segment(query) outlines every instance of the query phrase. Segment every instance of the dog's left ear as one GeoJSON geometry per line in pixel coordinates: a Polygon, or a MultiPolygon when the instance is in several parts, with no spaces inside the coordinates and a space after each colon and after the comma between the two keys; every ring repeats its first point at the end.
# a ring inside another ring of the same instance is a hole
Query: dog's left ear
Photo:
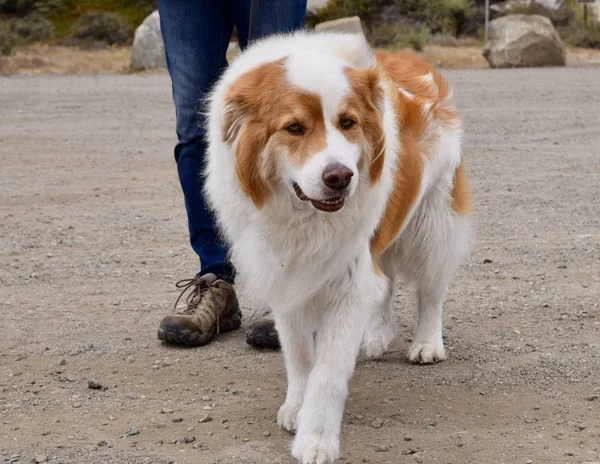
{"type": "Polygon", "coordinates": [[[365,106],[366,111],[363,130],[372,148],[368,161],[369,180],[371,184],[375,184],[379,179],[383,170],[384,158],[385,138],[383,128],[384,101],[385,95],[383,88],[380,72],[377,68],[369,68],[367,69],[347,69],[346,73],[351,86],[362,101],[365,106]]]}

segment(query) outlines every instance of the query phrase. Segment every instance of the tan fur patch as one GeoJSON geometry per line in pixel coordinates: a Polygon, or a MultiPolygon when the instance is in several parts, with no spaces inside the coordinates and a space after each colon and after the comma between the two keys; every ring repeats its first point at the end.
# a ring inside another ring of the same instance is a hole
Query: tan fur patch
{"type": "Polygon", "coordinates": [[[453,187],[451,195],[452,200],[451,203],[452,208],[455,213],[461,216],[467,216],[472,210],[472,196],[465,170],[464,163],[462,160],[454,173],[453,180],[453,187]]]}
{"type": "Polygon", "coordinates": [[[456,125],[457,117],[453,107],[449,102],[449,88],[447,83],[438,71],[429,64],[410,52],[404,51],[403,52],[387,53],[381,52],[377,54],[377,61],[398,88],[413,95],[420,106],[426,113],[430,113],[439,123],[445,126],[456,125]]]}
{"type": "MultiPolygon", "coordinates": [[[[395,176],[394,186],[379,226],[371,242],[371,252],[374,257],[380,257],[393,241],[403,226],[417,199],[421,186],[425,158],[437,140],[437,136],[428,134],[428,126],[433,118],[440,125],[450,127],[458,122],[453,106],[449,103],[449,87],[439,72],[411,53],[401,52],[392,54],[384,53],[377,54],[378,63],[391,82],[393,103],[398,115],[398,125],[400,132],[400,143],[399,163],[395,176]]],[[[460,166],[455,175],[455,184],[457,207],[458,211],[468,211],[465,205],[470,204],[468,188],[463,170],[460,166]]]]}
{"type": "Polygon", "coordinates": [[[320,98],[319,96],[295,87],[289,83],[286,76],[285,58],[257,67],[241,76],[230,86],[225,95],[223,110],[222,133],[223,141],[235,147],[236,155],[236,173],[242,189],[260,210],[271,194],[277,153],[287,152],[290,160],[300,165],[313,155],[324,149],[326,144],[326,135],[320,98]],[[290,134],[285,128],[295,123],[300,124],[303,128],[302,136],[290,134]]]}
{"type": "Polygon", "coordinates": [[[353,91],[342,104],[342,116],[346,114],[358,123],[356,128],[342,132],[350,142],[359,143],[357,135],[361,128],[366,143],[370,148],[370,154],[364,162],[368,162],[369,180],[371,185],[377,182],[381,176],[384,163],[384,155],[385,139],[381,119],[378,113],[378,106],[382,104],[384,96],[383,91],[379,85],[379,72],[373,69],[361,70],[347,69],[345,73],[353,91]]]}

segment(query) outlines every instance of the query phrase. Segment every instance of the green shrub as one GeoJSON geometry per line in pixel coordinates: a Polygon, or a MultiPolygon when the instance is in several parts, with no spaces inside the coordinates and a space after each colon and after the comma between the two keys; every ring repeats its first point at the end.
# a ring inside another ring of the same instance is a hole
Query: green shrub
{"type": "Polygon", "coordinates": [[[14,20],[9,22],[12,26],[13,31],[18,37],[20,43],[28,43],[38,41],[51,39],[54,35],[54,28],[51,22],[41,16],[35,15],[31,15],[26,17],[14,20]]]}
{"type": "Polygon", "coordinates": [[[562,30],[560,31],[561,35],[566,43],[574,47],[597,49],[600,49],[600,23],[595,31],[582,25],[578,28],[573,28],[562,30]]]}
{"type": "Polygon", "coordinates": [[[518,5],[511,8],[508,12],[508,14],[514,14],[539,15],[544,16],[551,20],[551,21],[555,27],[565,27],[572,23],[575,19],[575,10],[568,2],[564,2],[558,9],[549,9],[538,3],[533,2],[528,5],[518,5]]]}
{"type": "Polygon", "coordinates": [[[117,15],[113,13],[97,12],[89,12],[80,17],[74,27],[72,38],[82,42],[101,42],[109,45],[122,44],[127,41],[129,34],[128,28],[124,21],[117,15]]]}
{"type": "Polygon", "coordinates": [[[18,37],[7,22],[0,22],[0,56],[6,56],[10,55],[13,51],[18,42],[18,37]]]}
{"type": "Polygon", "coordinates": [[[355,15],[360,16],[368,36],[372,37],[376,46],[396,45],[398,36],[412,37],[412,41],[416,47],[420,46],[429,34],[443,34],[457,37],[466,34],[476,34],[479,26],[474,0],[333,0],[327,7],[319,11],[313,16],[307,18],[308,25],[313,25],[319,22],[355,15]],[[412,31],[406,30],[409,25],[412,31]]]}
{"type": "Polygon", "coordinates": [[[411,48],[417,51],[422,51],[427,43],[429,34],[428,29],[421,27],[416,27],[406,23],[385,23],[374,28],[369,35],[370,43],[375,47],[411,48]]]}
{"type": "Polygon", "coordinates": [[[399,13],[411,20],[423,23],[429,30],[433,34],[446,34],[458,36],[464,33],[475,16],[475,6],[472,0],[396,0],[395,5],[399,13]]]}
{"type": "Polygon", "coordinates": [[[368,30],[376,23],[376,18],[385,6],[391,4],[394,0],[332,0],[326,7],[320,10],[314,15],[307,15],[306,22],[308,26],[313,26],[320,22],[353,16],[359,16],[368,30]]]}
{"type": "Polygon", "coordinates": [[[8,15],[26,16],[33,14],[40,15],[46,17],[59,13],[67,9],[71,4],[72,0],[0,0],[0,13],[8,15]]]}

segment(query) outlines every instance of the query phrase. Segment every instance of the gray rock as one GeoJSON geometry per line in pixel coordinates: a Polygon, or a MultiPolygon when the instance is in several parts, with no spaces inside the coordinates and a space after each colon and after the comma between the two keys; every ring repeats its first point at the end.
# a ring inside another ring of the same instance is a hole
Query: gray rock
{"type": "Polygon", "coordinates": [[[549,19],[539,15],[509,15],[490,21],[489,39],[485,46],[483,54],[492,68],[529,67],[552,66],[566,66],[566,55],[564,46],[557,32],[549,19]]]}
{"type": "Polygon", "coordinates": [[[155,11],[149,15],[135,31],[134,39],[132,48],[131,63],[132,68],[138,70],[144,69],[165,68],[166,64],[165,50],[160,27],[160,20],[158,11],[155,11]]]}
{"type": "Polygon", "coordinates": [[[358,16],[354,16],[330,21],[323,22],[316,25],[314,30],[324,32],[343,32],[347,33],[364,35],[362,27],[360,18],[358,16]]]}
{"type": "Polygon", "coordinates": [[[38,464],[44,463],[48,461],[48,457],[45,455],[37,455],[34,460],[35,463],[38,464]]]}

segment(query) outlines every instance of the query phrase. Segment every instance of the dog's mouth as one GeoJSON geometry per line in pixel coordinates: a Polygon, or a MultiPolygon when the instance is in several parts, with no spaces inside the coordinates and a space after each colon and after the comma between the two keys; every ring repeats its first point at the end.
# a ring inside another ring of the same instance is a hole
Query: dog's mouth
{"type": "Polygon", "coordinates": [[[337,196],[333,197],[323,200],[317,200],[309,198],[301,189],[297,183],[293,182],[293,187],[296,195],[300,200],[305,202],[308,201],[317,209],[321,211],[328,212],[334,212],[340,210],[344,206],[345,202],[345,198],[341,196],[337,196]]]}

